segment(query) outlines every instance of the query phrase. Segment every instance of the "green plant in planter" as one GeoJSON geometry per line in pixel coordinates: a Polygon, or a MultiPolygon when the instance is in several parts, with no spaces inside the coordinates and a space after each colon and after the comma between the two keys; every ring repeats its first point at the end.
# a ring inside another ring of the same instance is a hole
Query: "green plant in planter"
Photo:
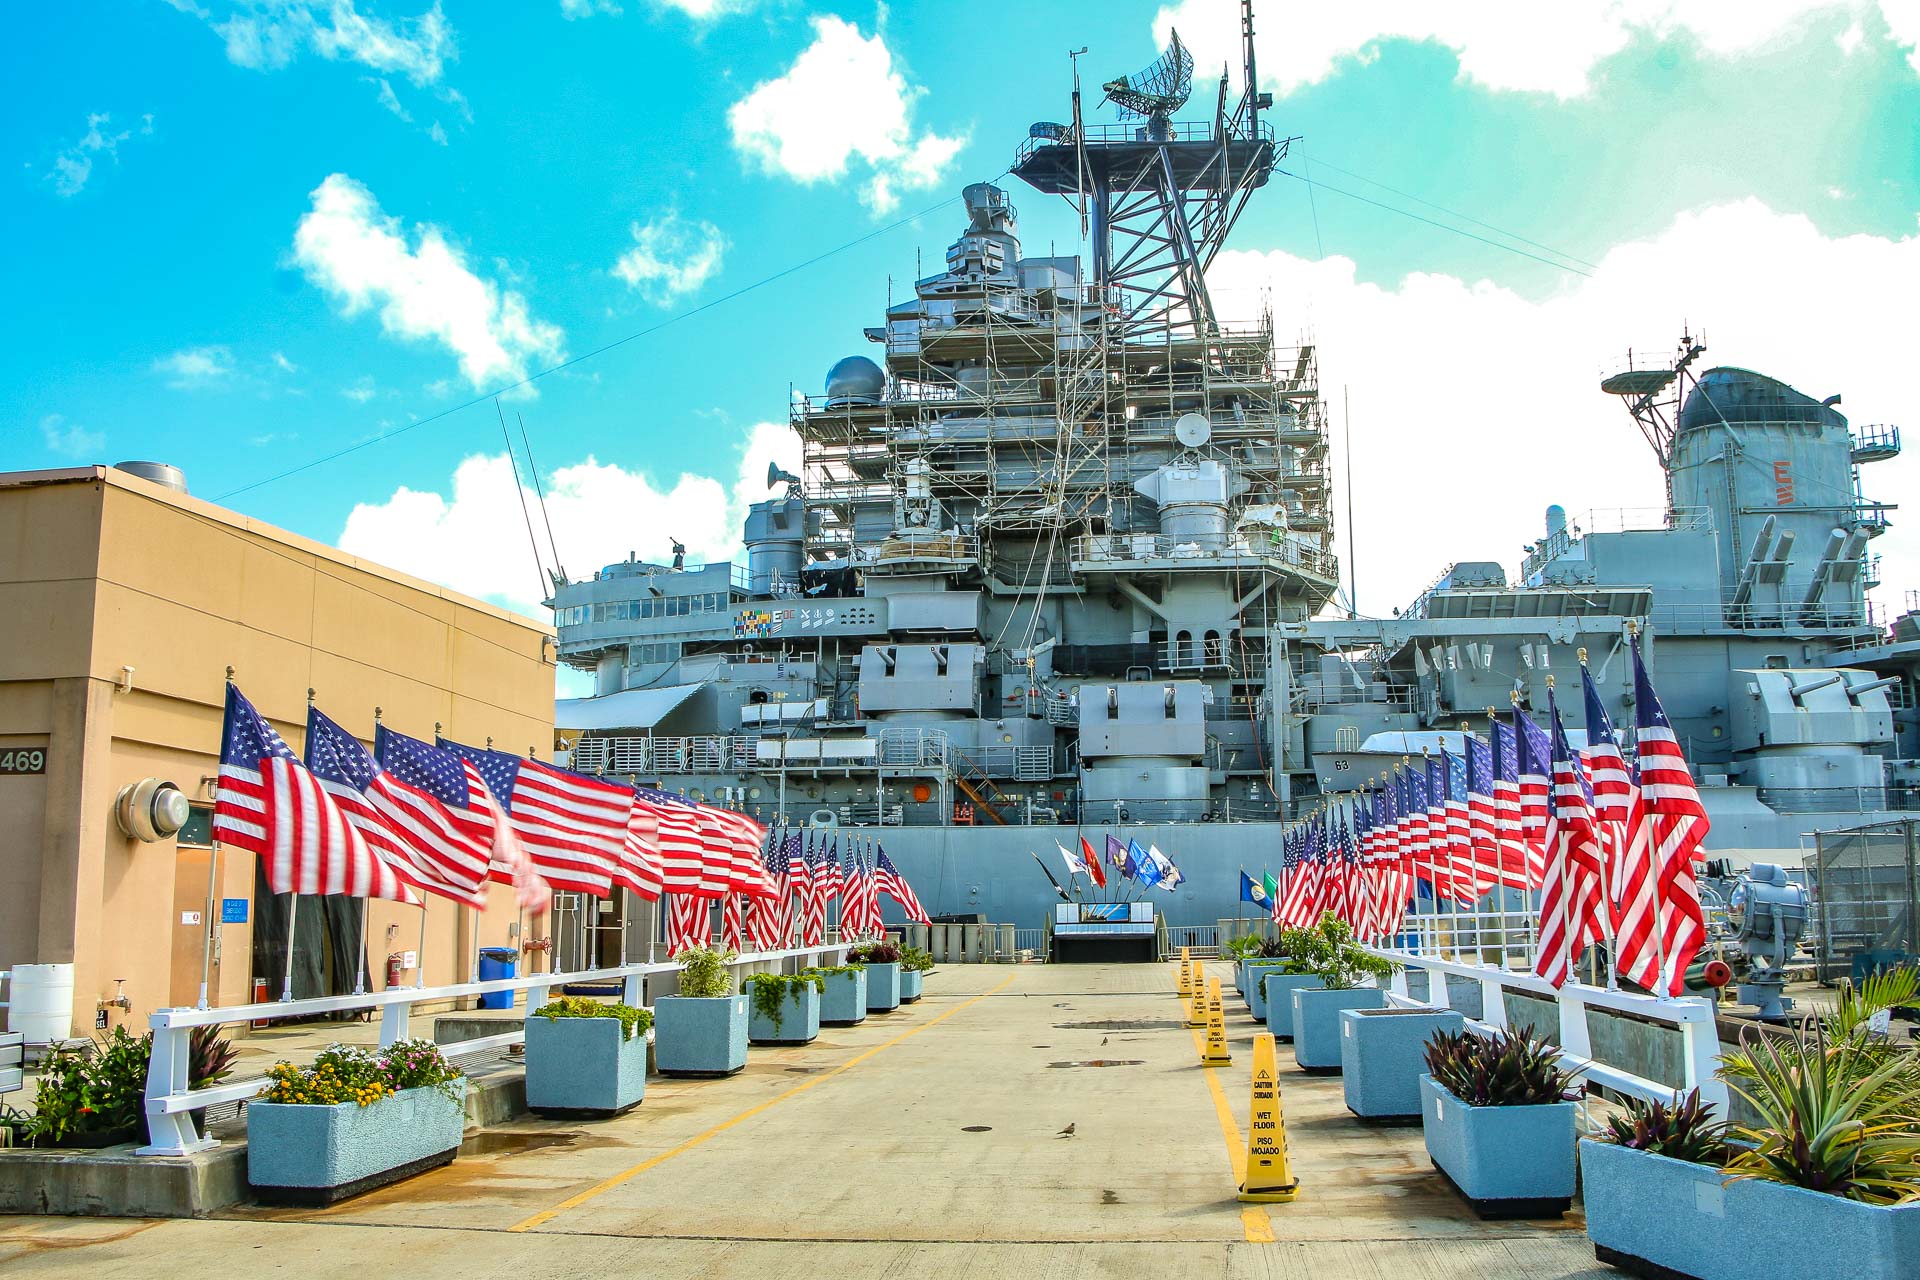
{"type": "Polygon", "coordinates": [[[1359,986],[1363,978],[1389,978],[1399,965],[1373,954],[1356,944],[1351,926],[1330,912],[1325,912],[1313,928],[1305,930],[1285,930],[1281,936],[1285,951],[1299,967],[1288,965],[1288,971],[1310,973],[1319,978],[1325,990],[1345,990],[1359,986]]]}
{"type": "Polygon", "coordinates": [[[1467,1031],[1438,1031],[1427,1044],[1426,1057],[1429,1073],[1437,1083],[1470,1106],[1511,1106],[1546,1105],[1577,1099],[1581,1093],[1573,1087],[1574,1073],[1559,1065],[1557,1047],[1528,1026],[1516,1032],[1500,1031],[1486,1038],[1467,1031]]]}
{"type": "Polygon", "coordinates": [[[802,971],[802,975],[817,975],[823,979],[827,977],[863,972],[866,967],[863,963],[849,963],[833,966],[818,966],[810,967],[802,971]]]}
{"type": "Polygon", "coordinates": [[[690,998],[719,998],[732,995],[734,991],[734,979],[728,964],[737,956],[734,951],[700,947],[681,950],[675,958],[681,966],[679,996],[690,998]]]}
{"type": "Polygon", "coordinates": [[[1256,935],[1250,933],[1238,938],[1231,939],[1221,948],[1224,959],[1241,960],[1260,954],[1262,940],[1256,935]]]}
{"type": "Polygon", "coordinates": [[[906,946],[901,948],[901,963],[906,970],[920,972],[928,972],[933,969],[935,963],[930,951],[920,948],[906,946]]]}
{"type": "Polygon", "coordinates": [[[1783,1036],[1742,1034],[1740,1069],[1721,1073],[1760,1115],[1758,1127],[1735,1125],[1733,1133],[1752,1148],[1738,1151],[1725,1167],[1730,1176],[1780,1182],[1872,1204],[1896,1204],[1920,1199],[1920,1060],[1855,1034],[1831,1041],[1824,1025],[1783,1036]]]}
{"type": "Polygon", "coordinates": [[[777,1036],[783,1026],[784,1006],[791,993],[797,1001],[799,989],[809,986],[820,992],[825,991],[825,977],[817,971],[808,970],[794,975],[759,973],[748,976],[743,985],[751,1000],[751,1007],[771,1022],[777,1036]]]}
{"type": "MultiPolygon", "coordinates": [[[[230,1040],[221,1035],[218,1026],[209,1025],[193,1028],[190,1033],[189,1058],[190,1087],[194,1089],[209,1087],[223,1081],[231,1074],[237,1058],[237,1052],[230,1040]]],[[[144,1038],[150,1056],[152,1033],[148,1032],[144,1038]]]]}
{"type": "Polygon", "coordinates": [[[93,1053],[64,1047],[54,1048],[43,1061],[36,1089],[34,1114],[20,1127],[23,1135],[34,1145],[45,1146],[136,1129],[142,1118],[144,1090],[150,1054],[150,1036],[137,1038],[118,1026],[104,1037],[98,1037],[93,1053]]]}
{"type": "Polygon", "coordinates": [[[897,963],[901,961],[902,953],[901,948],[891,942],[878,941],[858,944],[849,949],[848,958],[851,963],[870,964],[897,963]]]}
{"type": "Polygon", "coordinates": [[[1721,1165],[1726,1157],[1727,1125],[1715,1120],[1713,1104],[1702,1102],[1697,1088],[1670,1103],[1628,1097],[1622,1111],[1607,1118],[1602,1141],[1691,1163],[1721,1165]]]}
{"type": "Polygon", "coordinates": [[[1264,959],[1285,959],[1289,954],[1286,944],[1286,935],[1291,932],[1296,933],[1301,931],[1284,929],[1279,937],[1256,940],[1255,950],[1249,955],[1264,959]]]}
{"type": "Polygon", "coordinates": [[[605,1003],[584,996],[561,996],[534,1010],[530,1016],[550,1018],[617,1018],[622,1026],[622,1040],[631,1040],[636,1035],[645,1033],[653,1024],[653,1016],[650,1010],[633,1007],[621,1002],[605,1003]]]}

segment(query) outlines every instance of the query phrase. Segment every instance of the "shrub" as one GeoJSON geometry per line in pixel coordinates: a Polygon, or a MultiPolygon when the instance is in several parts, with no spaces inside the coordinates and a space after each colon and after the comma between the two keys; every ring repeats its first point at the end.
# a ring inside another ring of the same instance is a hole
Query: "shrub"
{"type": "Polygon", "coordinates": [[[648,1009],[633,1007],[621,1002],[603,1003],[587,997],[563,995],[534,1010],[530,1016],[549,1018],[616,1018],[622,1023],[622,1040],[631,1040],[635,1035],[644,1033],[653,1023],[653,1015],[648,1009]]]}
{"type": "Polygon", "coordinates": [[[44,1058],[36,1088],[34,1114],[18,1127],[33,1145],[58,1145],[77,1138],[121,1132],[136,1128],[142,1120],[144,1092],[150,1054],[150,1037],[135,1038],[122,1027],[116,1027],[98,1042],[93,1053],[57,1046],[44,1058]]]}
{"type": "Polygon", "coordinates": [[[824,993],[825,978],[812,970],[793,975],[759,973],[751,975],[745,980],[744,986],[751,999],[753,1009],[771,1021],[777,1035],[783,1024],[784,1007],[790,995],[798,1001],[800,989],[809,986],[824,993]]]}
{"type": "Polygon", "coordinates": [[[1283,959],[1289,954],[1286,948],[1285,933],[1299,931],[1283,931],[1280,937],[1258,940],[1255,954],[1260,958],[1267,959],[1283,959]]]}
{"type": "Polygon", "coordinates": [[[1257,935],[1249,933],[1238,938],[1230,939],[1221,949],[1224,958],[1240,960],[1259,955],[1262,941],[1257,935]]]}
{"type": "Polygon", "coordinates": [[[728,965],[736,956],[736,952],[705,947],[683,949],[675,957],[681,967],[679,995],[689,998],[718,998],[733,995],[734,979],[728,965]]]}
{"type": "Polygon", "coordinates": [[[810,967],[802,971],[803,975],[817,975],[823,980],[827,977],[864,972],[866,965],[858,963],[849,963],[835,966],[820,966],[810,967]]]}
{"type": "Polygon", "coordinates": [[[1283,930],[1282,939],[1286,952],[1297,963],[1287,966],[1287,972],[1312,974],[1320,979],[1325,989],[1344,990],[1358,986],[1363,977],[1388,978],[1399,966],[1362,948],[1355,942],[1352,927],[1330,912],[1326,912],[1311,930],[1283,930]]]}
{"type": "Polygon", "coordinates": [[[1669,1103],[1629,1098],[1621,1112],[1608,1118],[1602,1140],[1687,1162],[1719,1165],[1725,1161],[1728,1126],[1715,1120],[1713,1104],[1702,1102],[1697,1088],[1669,1103]]]}
{"type": "Polygon", "coordinates": [[[456,1082],[463,1077],[432,1041],[410,1038],[378,1051],[362,1046],[335,1043],[322,1050],[311,1067],[301,1068],[283,1060],[267,1070],[270,1083],[258,1096],[263,1102],[302,1105],[336,1105],[351,1103],[365,1107],[405,1088],[433,1087],[451,1100],[460,1097],[456,1082]]]}
{"type": "Polygon", "coordinates": [[[1529,1026],[1516,1032],[1501,1031],[1485,1038],[1468,1031],[1435,1033],[1426,1049],[1426,1063],[1434,1081],[1471,1106],[1513,1106],[1553,1104],[1580,1096],[1572,1087],[1573,1073],[1558,1065],[1558,1049],[1529,1026]]]}
{"type": "Polygon", "coordinates": [[[848,961],[864,964],[898,963],[902,956],[901,949],[893,943],[884,941],[873,941],[859,944],[849,948],[848,961]]]}
{"type": "Polygon", "coordinates": [[[1742,1033],[1740,1069],[1721,1072],[1759,1114],[1758,1126],[1735,1125],[1733,1134],[1753,1147],[1737,1152],[1725,1167],[1733,1177],[1776,1181],[1873,1204],[1892,1204],[1920,1199],[1920,1061],[1907,1053],[1889,1052],[1866,1036],[1850,1034],[1830,1043],[1827,1028],[1817,1024],[1783,1037],[1742,1033]]]}
{"type": "MultiPolygon", "coordinates": [[[[208,1087],[221,1082],[231,1075],[237,1054],[229,1039],[220,1035],[218,1026],[209,1025],[193,1028],[190,1033],[189,1066],[190,1086],[195,1089],[208,1087]]],[[[150,1055],[152,1033],[148,1032],[144,1038],[150,1055]]]]}
{"type": "Polygon", "coordinates": [[[929,950],[904,945],[901,949],[901,962],[904,968],[910,971],[927,972],[932,970],[935,962],[929,950]]]}

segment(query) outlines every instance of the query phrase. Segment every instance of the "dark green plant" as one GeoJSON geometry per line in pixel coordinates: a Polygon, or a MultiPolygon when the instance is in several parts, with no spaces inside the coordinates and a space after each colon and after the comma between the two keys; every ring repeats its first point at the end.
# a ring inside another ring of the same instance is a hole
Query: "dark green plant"
{"type": "Polygon", "coordinates": [[[1282,935],[1274,938],[1259,939],[1257,945],[1257,954],[1259,958],[1268,959],[1283,959],[1289,954],[1286,948],[1285,935],[1289,931],[1282,931],[1282,935]]]}
{"type": "Polygon", "coordinates": [[[53,1048],[42,1062],[36,1089],[34,1113],[20,1130],[33,1145],[56,1145],[75,1138],[134,1130],[142,1121],[144,1092],[150,1054],[150,1037],[135,1038],[122,1027],[116,1027],[105,1036],[97,1038],[92,1052],[62,1046],[53,1048]]]}
{"type": "Polygon", "coordinates": [[[1752,1148],[1740,1150],[1726,1166],[1732,1176],[1780,1182],[1872,1204],[1894,1204],[1920,1199],[1920,1062],[1910,1053],[1894,1052],[1862,1035],[1849,1035],[1830,1042],[1826,1027],[1816,1024],[1785,1035],[1742,1034],[1740,1070],[1720,1073],[1753,1107],[1761,1119],[1757,1126],[1735,1125],[1733,1133],[1752,1148]]]}
{"type": "Polygon", "coordinates": [[[797,1002],[802,998],[799,992],[809,985],[817,991],[824,992],[825,978],[812,970],[792,975],[758,973],[748,976],[743,985],[751,1000],[753,1009],[771,1021],[777,1036],[783,1024],[784,1008],[790,996],[797,1002]]]}
{"type": "Polygon", "coordinates": [[[1501,1031],[1485,1038],[1469,1031],[1435,1033],[1426,1047],[1427,1068],[1434,1081],[1471,1106],[1517,1106],[1554,1104],[1581,1096],[1573,1086],[1574,1073],[1559,1065],[1559,1049],[1529,1026],[1515,1032],[1501,1031]]]}
{"type": "MultiPolygon", "coordinates": [[[[190,1033],[189,1064],[190,1087],[194,1089],[209,1087],[223,1081],[231,1074],[237,1058],[237,1052],[230,1040],[221,1035],[218,1026],[209,1025],[193,1028],[190,1033]]],[[[145,1036],[150,1056],[152,1032],[145,1036]]]]}
{"type": "Polygon", "coordinates": [[[864,972],[866,965],[857,963],[848,963],[834,966],[816,966],[805,969],[802,973],[808,975],[819,975],[824,981],[826,977],[864,972]]]}
{"type": "Polygon", "coordinates": [[[1693,1163],[1719,1165],[1725,1163],[1728,1126],[1714,1119],[1714,1104],[1702,1102],[1697,1088],[1671,1102],[1628,1098],[1621,1112],[1607,1118],[1604,1140],[1633,1149],[1693,1163]]]}
{"type": "Polygon", "coordinates": [[[901,963],[906,970],[927,973],[933,969],[935,962],[931,952],[925,949],[903,945],[901,949],[901,963]]]}
{"type": "Polygon", "coordinates": [[[858,944],[850,948],[848,954],[848,961],[867,964],[899,963],[902,955],[901,949],[893,943],[884,941],[876,941],[858,944]]]}
{"type": "Polygon", "coordinates": [[[1311,930],[1283,930],[1282,939],[1288,953],[1297,963],[1286,968],[1289,973],[1309,973],[1319,978],[1325,990],[1345,990],[1358,986],[1363,978],[1385,979],[1400,966],[1367,950],[1355,942],[1352,927],[1331,912],[1324,912],[1320,920],[1311,930]]]}
{"type": "Polygon", "coordinates": [[[681,967],[679,995],[689,998],[718,998],[732,995],[734,991],[734,979],[728,965],[736,956],[734,951],[700,947],[682,949],[675,957],[681,967]]]}
{"type": "Polygon", "coordinates": [[[635,1035],[643,1033],[654,1024],[651,1011],[619,1002],[605,1003],[584,996],[561,996],[534,1010],[530,1016],[549,1018],[616,1018],[622,1023],[622,1040],[631,1040],[635,1035]]]}

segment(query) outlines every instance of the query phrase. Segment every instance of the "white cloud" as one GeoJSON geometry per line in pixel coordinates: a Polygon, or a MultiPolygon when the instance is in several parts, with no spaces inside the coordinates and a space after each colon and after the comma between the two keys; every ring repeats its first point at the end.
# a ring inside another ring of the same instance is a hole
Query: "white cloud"
{"type": "MultiPolygon", "coordinates": [[[[769,459],[797,471],[800,444],[786,423],[760,423],[746,433],[736,474],[729,480],[683,472],[669,486],[646,474],[590,458],[555,471],[545,482],[548,511],[562,561],[579,577],[635,552],[643,559],[664,560],[673,537],[686,544],[690,563],[737,556],[746,504],[766,497],[765,474],[769,459]]],[[[450,495],[401,487],[383,502],[358,504],[349,515],[338,544],[342,549],[535,616],[546,617],[535,589],[541,586],[519,509],[522,493],[530,507],[538,501],[529,482],[517,495],[509,460],[499,455],[472,455],[461,461],[452,478],[450,495]]],[[[545,527],[536,514],[535,524],[544,545],[545,527]]]]}
{"type": "Polygon", "coordinates": [[[354,403],[364,405],[376,397],[378,390],[370,376],[363,376],[354,383],[342,389],[340,394],[354,403]]]}
{"type": "Polygon", "coordinates": [[[184,349],[154,361],[152,365],[153,372],[166,376],[168,386],[177,389],[192,389],[223,382],[234,372],[232,353],[226,346],[214,345],[184,349]]]}
{"type": "Polygon", "coordinates": [[[362,77],[365,82],[377,84],[377,99],[380,105],[406,123],[412,123],[414,118],[410,112],[400,101],[387,77],[362,77]]]}
{"type": "MultiPolygon", "coordinates": [[[[1569,509],[1655,508],[1665,500],[1659,467],[1620,404],[1598,391],[1598,378],[1620,365],[1627,347],[1665,356],[1685,320],[1710,343],[1706,361],[1758,369],[1818,397],[1842,391],[1853,423],[1915,421],[1920,415],[1911,377],[1911,327],[1886,322],[1891,307],[1920,289],[1920,238],[1823,237],[1808,219],[1746,200],[1682,214],[1657,236],[1611,249],[1592,276],[1536,302],[1490,282],[1414,273],[1391,287],[1359,282],[1354,262],[1337,256],[1314,262],[1282,252],[1225,251],[1209,275],[1224,316],[1245,320],[1257,314],[1263,289],[1286,311],[1314,316],[1321,385],[1330,402],[1351,387],[1361,604],[1373,615],[1409,602],[1443,564],[1432,558],[1497,559],[1515,568],[1518,546],[1540,535],[1540,512],[1549,501],[1569,509]]],[[[1920,512],[1910,512],[1871,548],[1884,557],[1889,592],[1920,585],[1920,536],[1907,531],[1920,512]]],[[[1864,468],[1864,493],[1891,502],[1916,491],[1911,458],[1864,468]]],[[[1355,545],[1342,533],[1342,556],[1355,545]]]]}
{"type": "Polygon", "coordinates": [[[48,414],[41,419],[40,425],[45,446],[50,452],[77,459],[92,458],[104,448],[105,438],[103,434],[66,421],[62,414],[48,414]]]}
{"type": "Polygon", "coordinates": [[[202,19],[223,39],[228,60],[249,69],[272,70],[287,66],[305,51],[325,59],[357,64],[377,73],[402,75],[417,86],[435,83],[441,78],[446,62],[456,57],[454,34],[437,2],[420,16],[392,21],[359,13],[355,0],[306,3],[299,0],[243,0],[223,7],[225,15],[179,2],[173,6],[202,19]]]}
{"type": "Polygon", "coordinates": [[[270,358],[274,366],[283,373],[298,373],[299,367],[282,352],[274,351],[270,358]]]}
{"type": "Polygon", "coordinates": [[[370,190],[350,177],[336,172],[312,192],[312,209],[301,218],[294,236],[293,257],[309,279],[335,296],[348,316],[376,307],[386,333],[405,339],[438,341],[457,356],[462,373],[475,388],[525,377],[531,359],[562,359],[563,332],[556,326],[532,318],[523,295],[473,273],[460,250],[434,225],[421,225],[410,237],[398,218],[384,214],[370,190]]]}
{"type": "MultiPolygon", "coordinates": [[[[1760,52],[1801,34],[1816,21],[1842,25],[1876,11],[1894,43],[1911,50],[1920,40],[1920,4],[1913,0],[1554,0],[1478,0],[1474,3],[1434,3],[1430,0],[1374,0],[1370,3],[1310,6],[1288,12],[1283,20],[1269,16],[1256,39],[1262,87],[1283,95],[1326,79],[1347,61],[1371,62],[1382,43],[1395,40],[1436,43],[1456,54],[1461,78],[1495,90],[1543,92],[1564,99],[1587,93],[1593,67],[1637,39],[1690,38],[1708,57],[1733,58],[1760,52]]],[[[1163,41],[1169,26],[1177,27],[1204,71],[1241,62],[1236,6],[1217,0],[1182,0],[1157,11],[1153,29],[1163,41]]],[[[1851,29],[1835,32],[1845,48],[1851,29]]],[[[1920,71],[1920,51],[1909,58],[1920,71]]]]}
{"type": "Polygon", "coordinates": [[[644,225],[635,222],[630,229],[635,244],[620,255],[611,272],[657,305],[666,305],[697,290],[719,272],[728,242],[715,225],[701,220],[684,219],[672,211],[644,225]]]}
{"type": "MultiPolygon", "coordinates": [[[[755,0],[651,0],[654,8],[675,10],[697,21],[708,21],[730,13],[742,11],[752,6],[755,0]]],[[[559,0],[563,17],[570,20],[602,15],[619,15],[624,11],[618,0],[559,0]]]]}
{"type": "Polygon", "coordinates": [[[881,34],[863,38],[857,26],[832,16],[813,18],[815,38],[782,76],[759,84],[728,111],[734,146],[764,169],[807,183],[840,179],[857,158],[871,173],[862,197],[877,214],[894,209],[900,193],[937,185],[967,139],[914,131],[913,107],[926,90],[910,84],[900,72],[881,34]]]}
{"type": "MultiPolygon", "coordinates": [[[[87,118],[87,131],[82,137],[59,152],[46,176],[59,196],[68,197],[76,195],[87,185],[92,173],[94,157],[103,154],[117,161],[117,146],[132,137],[132,130],[110,132],[111,116],[106,113],[90,113],[87,118]]],[[[145,115],[141,134],[152,134],[152,115],[145,115]]]]}

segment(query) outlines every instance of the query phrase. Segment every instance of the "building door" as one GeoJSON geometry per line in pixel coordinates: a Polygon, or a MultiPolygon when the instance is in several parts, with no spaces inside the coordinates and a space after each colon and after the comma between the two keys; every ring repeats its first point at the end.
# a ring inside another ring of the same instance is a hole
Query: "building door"
{"type": "Polygon", "coordinates": [[[171,953],[168,1002],[172,1006],[192,1006],[198,1004],[205,949],[210,939],[214,949],[208,978],[210,997],[219,991],[219,901],[214,902],[215,920],[207,920],[208,890],[213,851],[210,845],[211,808],[194,806],[188,823],[178,835],[172,912],[169,917],[171,953]]]}

